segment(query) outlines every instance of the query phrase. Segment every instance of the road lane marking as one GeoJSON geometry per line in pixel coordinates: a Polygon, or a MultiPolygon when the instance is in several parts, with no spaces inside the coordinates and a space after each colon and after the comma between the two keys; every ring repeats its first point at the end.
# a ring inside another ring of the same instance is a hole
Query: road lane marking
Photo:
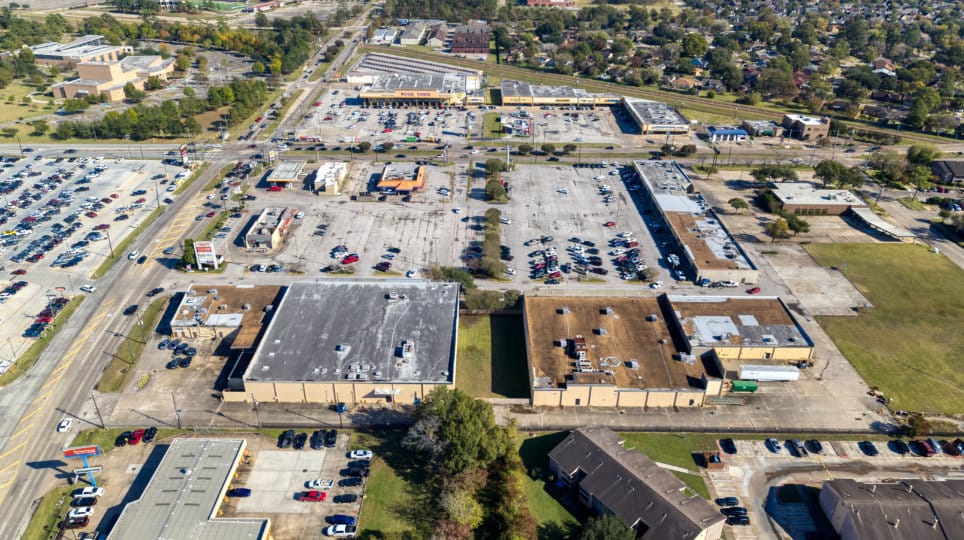
{"type": "Polygon", "coordinates": [[[20,448],[27,444],[27,440],[20,443],[20,444],[4,453],[4,454],[0,455],[0,459],[4,458],[8,455],[14,452],[20,448]]]}

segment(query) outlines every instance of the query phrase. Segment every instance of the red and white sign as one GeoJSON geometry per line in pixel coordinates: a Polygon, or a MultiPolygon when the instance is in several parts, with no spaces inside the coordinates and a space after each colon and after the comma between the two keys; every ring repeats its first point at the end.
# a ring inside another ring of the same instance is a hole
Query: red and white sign
{"type": "Polygon", "coordinates": [[[63,450],[63,456],[66,458],[78,458],[84,456],[98,456],[102,453],[98,445],[94,445],[92,446],[74,447],[68,448],[63,450]]]}

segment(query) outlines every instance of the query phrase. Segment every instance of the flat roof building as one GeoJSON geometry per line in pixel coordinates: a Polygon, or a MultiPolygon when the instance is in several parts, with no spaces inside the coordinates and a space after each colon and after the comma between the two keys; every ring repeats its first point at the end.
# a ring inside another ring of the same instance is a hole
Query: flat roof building
{"type": "Polygon", "coordinates": [[[745,141],[748,136],[748,132],[741,127],[729,126],[709,126],[706,128],[707,138],[710,142],[740,142],[745,141]]]}
{"type": "Polygon", "coordinates": [[[278,208],[266,207],[258,216],[255,221],[251,223],[244,237],[245,249],[253,251],[266,251],[276,249],[282,246],[286,240],[294,216],[299,210],[292,208],[278,208]]]}
{"type": "Polygon", "coordinates": [[[273,184],[291,184],[298,181],[306,162],[304,161],[282,161],[277,164],[267,178],[267,182],[273,184]]]}
{"type": "Polygon", "coordinates": [[[478,25],[460,25],[455,28],[452,34],[450,44],[450,54],[488,54],[490,50],[490,30],[488,26],[478,25]]]}
{"type": "Polygon", "coordinates": [[[450,73],[465,75],[471,83],[473,78],[476,82],[482,78],[484,74],[483,70],[475,69],[435,62],[431,62],[383,53],[375,53],[367,52],[351,68],[348,75],[350,82],[357,82],[350,77],[357,73],[375,74],[380,75],[391,73],[402,75],[437,74],[442,75],[450,73]]]}
{"type": "Polygon", "coordinates": [[[466,75],[455,73],[431,74],[403,74],[393,73],[378,76],[372,84],[362,88],[359,95],[365,105],[378,107],[401,104],[407,104],[425,106],[449,106],[465,104],[468,91],[466,75]]]}
{"type": "Polygon", "coordinates": [[[755,137],[764,136],[770,137],[779,136],[782,134],[782,127],[774,122],[767,120],[744,120],[742,123],[742,127],[751,135],[755,137]]]}
{"type": "Polygon", "coordinates": [[[635,533],[635,538],[643,540],[681,539],[704,540],[715,540],[721,537],[725,518],[707,501],[687,487],[682,481],[637,450],[624,448],[621,436],[606,427],[583,427],[570,432],[569,436],[548,453],[549,467],[582,505],[595,515],[614,515],[635,533]]]}
{"type": "Polygon", "coordinates": [[[583,89],[566,86],[555,86],[541,85],[509,80],[502,80],[500,87],[503,105],[575,105],[580,106],[617,105],[621,103],[622,97],[616,94],[601,94],[589,93],[583,89]]]}
{"type": "Polygon", "coordinates": [[[959,540],[964,537],[964,479],[937,480],[909,479],[891,483],[862,483],[848,478],[824,481],[819,497],[820,506],[833,528],[842,540],[886,539],[891,540],[959,540]]]}
{"type": "Polygon", "coordinates": [[[806,140],[816,140],[828,136],[830,122],[828,118],[822,117],[813,117],[796,114],[785,114],[782,121],[782,125],[788,137],[806,140]]]}
{"type": "Polygon", "coordinates": [[[270,538],[271,521],[267,518],[218,518],[220,506],[234,478],[238,466],[245,455],[246,441],[242,439],[197,439],[177,438],[170,444],[140,497],[125,506],[107,536],[109,540],[124,540],[140,538],[165,539],[228,540],[265,540],[270,538]]]}
{"type": "Polygon", "coordinates": [[[313,190],[317,193],[323,192],[332,195],[337,195],[340,183],[346,178],[348,166],[343,162],[323,162],[314,173],[312,184],[313,190]]]}
{"type": "Polygon", "coordinates": [[[672,161],[635,160],[633,164],[649,197],[650,204],[654,205],[661,222],[658,226],[667,228],[673,236],[684,260],[680,261],[679,269],[694,276],[696,281],[708,280],[712,282],[732,281],[738,283],[754,284],[758,281],[759,273],[738,244],[729,233],[700,194],[696,193],[690,180],[677,163],[672,161]]]}
{"type": "Polygon", "coordinates": [[[796,214],[819,215],[839,215],[854,207],[862,207],[866,206],[862,199],[848,190],[832,189],[820,189],[811,183],[803,182],[778,182],[770,189],[785,211],[796,214]]]}
{"type": "Polygon", "coordinates": [[[172,337],[180,339],[232,339],[232,346],[249,347],[252,333],[256,336],[261,326],[265,307],[274,303],[280,290],[278,286],[243,285],[233,286],[198,285],[193,286],[181,295],[180,302],[170,321],[172,337]]]}
{"type": "Polygon", "coordinates": [[[428,27],[427,23],[415,22],[405,27],[399,38],[399,45],[420,45],[428,27]]]}
{"type": "Polygon", "coordinates": [[[779,297],[684,296],[680,295],[667,295],[666,300],[673,316],[669,319],[674,331],[681,338],[682,350],[688,354],[699,356],[712,352],[721,362],[721,371],[736,372],[743,361],[758,364],[763,360],[783,365],[812,359],[814,345],[813,341],[795,319],[779,297]]]}
{"type": "Polygon", "coordinates": [[[701,407],[707,395],[719,395],[723,381],[714,373],[715,365],[692,356],[681,360],[667,315],[658,298],[618,298],[544,297],[525,295],[524,300],[524,323],[533,406],[673,407],[701,407]]]}
{"type": "Polygon", "coordinates": [[[393,44],[399,35],[399,31],[393,28],[382,27],[375,30],[372,35],[370,42],[374,44],[393,44]]]}
{"type": "Polygon", "coordinates": [[[686,134],[689,130],[689,123],[682,115],[665,103],[632,98],[624,98],[623,102],[626,110],[644,135],[651,134],[686,134]]]}
{"type": "Polygon", "coordinates": [[[260,402],[319,403],[341,402],[354,403],[416,402],[437,386],[453,386],[455,379],[459,284],[411,280],[358,279],[352,280],[320,279],[313,282],[294,282],[288,288],[277,306],[243,378],[244,392],[223,392],[224,400],[238,402],[256,399],[260,402]]]}
{"type": "Polygon", "coordinates": [[[386,164],[376,185],[376,189],[380,191],[392,192],[404,194],[422,190],[425,186],[426,168],[423,166],[407,162],[395,162],[386,164]]]}
{"type": "Polygon", "coordinates": [[[85,62],[77,65],[79,78],[51,85],[51,90],[54,96],[67,99],[88,96],[104,95],[111,101],[118,101],[125,98],[124,87],[129,83],[139,90],[143,90],[148,77],[156,77],[164,81],[173,72],[175,59],[171,58],[165,59],[160,56],[127,56],[120,60],[101,62],[85,62]]]}
{"type": "Polygon", "coordinates": [[[526,5],[529,7],[545,7],[568,8],[577,8],[576,4],[574,0],[526,0],[526,5]]]}
{"type": "Polygon", "coordinates": [[[114,62],[120,59],[122,55],[134,51],[131,47],[111,45],[103,35],[85,35],[69,43],[49,42],[36,45],[29,47],[35,58],[36,64],[44,66],[53,66],[71,68],[85,62],[114,62]]]}

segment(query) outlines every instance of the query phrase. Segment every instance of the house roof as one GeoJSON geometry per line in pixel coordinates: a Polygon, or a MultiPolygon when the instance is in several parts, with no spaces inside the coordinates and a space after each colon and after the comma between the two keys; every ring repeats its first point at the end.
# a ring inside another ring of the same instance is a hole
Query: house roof
{"type": "Polygon", "coordinates": [[[680,480],[638,451],[624,448],[619,435],[605,427],[584,427],[574,431],[549,453],[549,458],[568,474],[580,471],[587,475],[580,481],[580,488],[590,493],[610,511],[639,532],[642,539],[695,538],[703,531],[723,521],[724,517],[702,497],[688,494],[688,489],[680,480]]]}
{"type": "Polygon", "coordinates": [[[943,160],[934,162],[935,166],[936,166],[951,173],[955,178],[964,177],[964,161],[950,161],[943,160]]]}

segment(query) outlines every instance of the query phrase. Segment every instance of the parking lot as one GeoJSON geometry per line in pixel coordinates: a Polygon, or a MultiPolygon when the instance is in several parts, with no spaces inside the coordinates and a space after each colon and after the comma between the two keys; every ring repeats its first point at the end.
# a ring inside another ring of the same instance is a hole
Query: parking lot
{"type": "Polygon", "coordinates": [[[844,477],[862,478],[867,481],[887,481],[903,477],[940,477],[959,469],[961,457],[940,454],[924,458],[918,451],[918,445],[911,445],[910,452],[902,453],[894,441],[855,441],[821,440],[818,448],[812,440],[801,441],[807,453],[801,456],[799,452],[788,450],[792,442],[780,438],[778,448],[761,440],[734,440],[735,454],[723,447],[722,459],[727,466],[725,470],[709,471],[707,475],[713,498],[736,497],[746,510],[751,525],[727,527],[727,538],[758,538],[786,534],[793,538],[804,538],[808,534],[827,534],[824,522],[814,518],[818,514],[811,496],[815,492],[807,486],[819,486],[823,480],[844,477]],[[784,484],[802,484],[789,487],[790,493],[780,487],[784,484]]]}
{"type": "MultiPolygon", "coordinates": [[[[44,309],[53,297],[77,294],[88,283],[88,277],[158,204],[172,196],[166,190],[170,178],[180,169],[152,161],[36,155],[30,153],[23,159],[7,158],[0,172],[0,192],[4,205],[0,212],[0,226],[3,234],[0,240],[0,268],[6,274],[3,284],[6,291],[0,295],[0,337],[9,338],[10,351],[4,350],[0,357],[16,358],[44,328],[36,314],[44,309]]],[[[128,264],[141,264],[146,261],[138,255],[128,264]]]]}

